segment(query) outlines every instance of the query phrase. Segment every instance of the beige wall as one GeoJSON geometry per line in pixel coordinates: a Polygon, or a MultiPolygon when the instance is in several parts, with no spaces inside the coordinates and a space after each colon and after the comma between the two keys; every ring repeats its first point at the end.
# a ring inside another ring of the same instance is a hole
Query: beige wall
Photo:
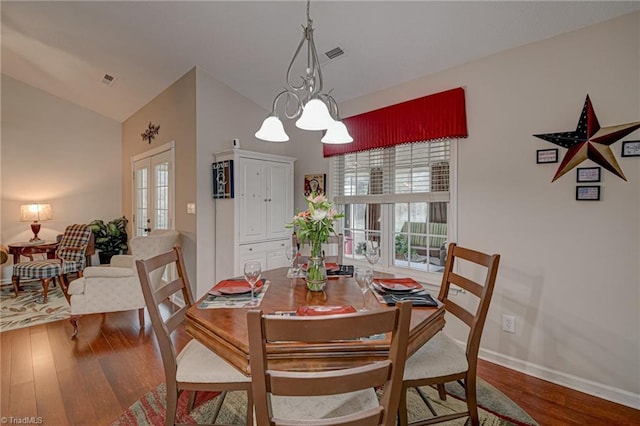
{"type": "MultiPolygon", "coordinates": [[[[281,155],[285,149],[285,144],[275,143],[265,143],[257,140],[253,135],[268,112],[215,79],[200,68],[196,68],[197,81],[196,85],[197,101],[197,225],[198,232],[197,269],[197,288],[196,293],[200,296],[210,289],[215,277],[215,240],[218,236],[215,227],[215,201],[212,197],[212,177],[211,164],[215,161],[214,154],[232,148],[232,140],[238,138],[242,149],[281,155]]],[[[220,234],[232,231],[232,229],[220,230],[220,234]]]]}
{"type": "Polygon", "coordinates": [[[132,180],[131,159],[135,156],[175,140],[175,229],[181,233],[181,239],[187,270],[190,277],[195,277],[196,261],[196,223],[195,216],[186,213],[186,203],[196,201],[196,132],[195,87],[196,76],[195,69],[192,69],[124,122],[122,134],[122,198],[123,210],[129,219],[133,215],[131,184],[132,180]],[[149,122],[160,126],[159,133],[151,143],[142,140],[141,135],[148,127],[149,122]]]}
{"type": "MultiPolygon", "coordinates": [[[[20,203],[45,202],[52,204],[53,219],[42,223],[39,237],[46,240],[54,240],[57,234],[62,233],[67,225],[75,223],[87,223],[95,219],[111,220],[121,215],[122,208],[121,199],[121,124],[89,110],[68,102],[2,74],[1,173],[2,206],[1,239],[3,244],[29,240],[32,236],[29,223],[19,221],[20,203]]],[[[10,281],[11,267],[10,262],[2,268],[2,282],[10,281]]]]}
{"type": "MultiPolygon", "coordinates": [[[[466,91],[469,138],[460,141],[458,152],[458,243],[484,251],[502,253],[502,258],[495,292],[482,343],[484,357],[550,380],[640,408],[640,268],[640,158],[620,158],[620,141],[611,146],[628,180],[627,182],[602,169],[602,202],[575,202],[576,172],[572,171],[554,183],[550,183],[558,164],[536,165],[536,149],[555,147],[531,135],[575,129],[586,95],[590,96],[601,126],[608,126],[640,120],[640,14],[635,14],[490,57],[341,104],[341,115],[345,117],[463,85],[466,91]],[[516,315],[516,334],[501,332],[501,314],[516,315]]],[[[328,171],[326,160],[319,160],[313,165],[299,161],[296,167],[296,184],[303,173],[328,171]]],[[[448,330],[455,338],[463,339],[461,327],[451,320],[448,330]]],[[[301,158],[302,147],[291,147],[287,154],[301,158]]],[[[314,159],[320,151],[316,142],[311,148],[314,159]]],[[[640,130],[624,139],[640,139],[640,130]]],[[[461,295],[459,302],[467,304],[467,298],[461,295]]],[[[595,166],[590,160],[580,166],[595,166]]]]}

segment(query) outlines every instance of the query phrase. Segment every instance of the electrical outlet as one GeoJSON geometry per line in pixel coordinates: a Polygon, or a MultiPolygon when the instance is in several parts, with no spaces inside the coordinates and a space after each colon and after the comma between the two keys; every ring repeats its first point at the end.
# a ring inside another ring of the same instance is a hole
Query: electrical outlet
{"type": "Polygon", "coordinates": [[[503,314],[502,319],[502,329],[503,331],[511,333],[515,333],[515,316],[511,315],[503,314]]]}

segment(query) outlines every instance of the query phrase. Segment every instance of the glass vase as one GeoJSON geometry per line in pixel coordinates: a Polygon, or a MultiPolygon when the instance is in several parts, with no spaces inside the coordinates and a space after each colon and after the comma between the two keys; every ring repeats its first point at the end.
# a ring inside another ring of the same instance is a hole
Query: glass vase
{"type": "Polygon", "coordinates": [[[326,283],[327,277],[326,265],[322,257],[311,257],[308,261],[306,277],[307,288],[312,291],[323,291],[326,283]]]}

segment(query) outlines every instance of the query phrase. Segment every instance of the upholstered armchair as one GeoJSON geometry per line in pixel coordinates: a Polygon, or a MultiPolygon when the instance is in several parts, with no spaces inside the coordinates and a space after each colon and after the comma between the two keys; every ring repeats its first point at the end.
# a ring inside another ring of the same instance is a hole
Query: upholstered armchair
{"type": "MultiPolygon", "coordinates": [[[[85,268],[83,277],[71,282],[68,291],[70,297],[71,311],[70,321],[73,327],[72,339],[78,332],[78,320],[83,314],[104,313],[138,309],[140,326],[144,326],[144,310],[145,304],[137,271],[135,265],[135,260],[146,259],[171,250],[177,242],[180,233],[173,230],[154,230],[147,236],[135,237],[130,240],[129,245],[132,255],[114,255],[109,266],[91,267],[85,268]]],[[[163,270],[157,270],[157,274],[162,275],[163,270]]]]}

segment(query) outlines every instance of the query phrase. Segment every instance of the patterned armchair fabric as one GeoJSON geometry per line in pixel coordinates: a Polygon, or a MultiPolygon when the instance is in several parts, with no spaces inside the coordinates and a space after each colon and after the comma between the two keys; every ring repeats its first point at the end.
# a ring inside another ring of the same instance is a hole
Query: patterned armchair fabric
{"type": "Polygon", "coordinates": [[[49,283],[49,280],[64,276],[69,273],[81,273],[85,265],[85,253],[91,234],[91,232],[87,225],[79,224],[75,224],[67,227],[57,250],[55,259],[42,260],[19,263],[13,266],[13,276],[15,280],[26,279],[37,279],[42,280],[43,290],[43,301],[46,303],[49,283]]]}
{"type": "MultiPolygon", "coordinates": [[[[179,232],[172,230],[154,230],[147,236],[135,237],[130,240],[129,246],[133,255],[119,255],[113,256],[109,267],[87,267],[82,278],[74,281],[70,284],[68,292],[70,296],[71,312],[71,322],[74,327],[74,337],[77,332],[77,321],[80,315],[87,314],[123,311],[139,309],[141,326],[144,320],[144,314],[142,310],[145,305],[140,282],[135,267],[135,259],[146,259],[171,250],[177,243],[179,232]]],[[[161,280],[162,270],[153,278],[158,284],[161,280]]]]}

